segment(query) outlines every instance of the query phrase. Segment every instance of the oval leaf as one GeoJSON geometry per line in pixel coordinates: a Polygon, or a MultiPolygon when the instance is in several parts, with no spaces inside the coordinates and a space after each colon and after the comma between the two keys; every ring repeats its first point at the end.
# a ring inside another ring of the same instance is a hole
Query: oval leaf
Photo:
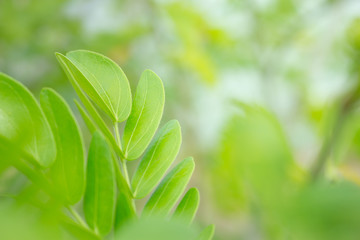
{"type": "Polygon", "coordinates": [[[165,216],[169,213],[180,197],[190,179],[194,169],[195,165],[193,158],[190,157],[185,159],[181,162],[173,169],[168,173],[154,192],[146,204],[144,208],[144,215],[152,215],[165,216]]]}
{"type": "Polygon", "coordinates": [[[177,155],[181,144],[181,130],[178,121],[172,120],[163,126],[146,152],[137,169],[132,180],[132,184],[133,194],[135,198],[140,198],[144,197],[150,193],[160,181],[166,172],[173,162],[177,155]]]}
{"type": "Polygon", "coordinates": [[[55,163],[50,170],[52,179],[59,191],[66,199],[66,203],[73,204],[79,201],[83,194],[85,183],[85,177],[84,148],[82,138],[79,127],[70,108],[62,97],[53,90],[51,89],[42,89],[40,96],[40,100],[41,106],[46,116],[54,135],[57,148],[57,154],[55,163]]]}
{"type": "Polygon", "coordinates": [[[180,202],[175,211],[173,217],[180,220],[184,222],[184,223],[191,224],[194,218],[198,208],[200,199],[199,191],[195,188],[190,188],[192,189],[189,189],[180,202]]]}
{"type": "Polygon", "coordinates": [[[66,54],[67,57],[80,71],[84,75],[85,79],[81,78],[77,79],[79,85],[94,102],[106,113],[111,117],[114,122],[121,122],[127,119],[130,113],[132,103],[130,86],[126,76],[119,66],[109,58],[97,53],[85,50],[79,50],[75,51],[72,51],[66,54]]]}
{"type": "Polygon", "coordinates": [[[54,138],[49,125],[43,113],[34,97],[27,88],[15,80],[4,74],[0,73],[0,134],[11,142],[15,142],[22,148],[24,152],[28,154],[40,164],[41,166],[46,167],[50,166],[54,161],[56,156],[56,147],[54,138]]]}
{"type": "Polygon", "coordinates": [[[66,57],[60,53],[56,53],[56,56],[59,62],[66,74],[69,80],[84,106],[89,113],[89,116],[91,116],[93,121],[101,131],[105,135],[107,139],[111,144],[113,148],[119,155],[123,157],[122,153],[113,136],[106,124],[99,114],[95,107],[90,100],[82,90],[77,82],[82,82],[86,81],[85,77],[75,65],[66,57]]]}
{"type": "Polygon", "coordinates": [[[115,208],[115,199],[116,195],[115,182],[115,175],[113,166],[111,149],[104,138],[99,132],[95,132],[91,141],[88,158],[86,189],[84,199],[84,210],[85,218],[90,227],[102,235],[109,233],[113,225],[115,208]]]}
{"type": "Polygon", "coordinates": [[[127,160],[133,160],[139,158],[149,144],[159,125],[162,115],[164,106],[165,96],[163,85],[161,79],[156,74],[149,70],[145,70],[141,77],[137,87],[132,110],[124,130],[123,142],[124,144],[124,155],[127,160]]]}

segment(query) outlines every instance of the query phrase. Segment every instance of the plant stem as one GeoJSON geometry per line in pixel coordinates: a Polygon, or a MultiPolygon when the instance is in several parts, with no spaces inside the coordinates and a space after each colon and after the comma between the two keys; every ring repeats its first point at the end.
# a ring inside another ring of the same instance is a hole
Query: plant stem
{"type": "MultiPolygon", "coordinates": [[[[122,170],[124,174],[125,179],[128,185],[129,189],[131,189],[130,187],[130,183],[129,176],[126,164],[126,159],[124,159],[120,157],[120,159],[122,166],[122,170]]],[[[118,127],[118,123],[114,123],[114,129],[117,143],[121,151],[122,147],[121,144],[121,140],[119,131],[118,127]]],[[[118,162],[117,165],[119,165],[118,162]]]]}
{"type": "Polygon", "coordinates": [[[77,211],[70,206],[65,207],[68,209],[71,214],[77,221],[80,225],[87,229],[89,229],[88,225],[86,224],[82,218],[77,212],[77,211]]]}
{"type": "Polygon", "coordinates": [[[116,121],[114,124],[114,128],[116,140],[119,147],[122,152],[122,148],[120,135],[119,131],[118,124],[116,121]]]}
{"type": "Polygon", "coordinates": [[[14,167],[20,171],[22,173],[30,180],[41,188],[52,197],[55,199],[61,199],[62,197],[58,192],[54,190],[53,186],[50,183],[46,177],[40,170],[36,172],[31,166],[29,166],[27,162],[20,159],[18,161],[14,161],[13,163],[14,167]]]}
{"type": "MultiPolygon", "coordinates": [[[[127,160],[119,156],[119,157],[121,163],[121,167],[117,159],[114,159],[114,162],[117,174],[117,179],[119,187],[123,185],[120,179],[120,178],[124,176],[127,186],[129,193],[131,196],[131,204],[134,210],[134,212],[136,212],[136,208],[135,203],[133,198],[133,194],[131,188],[130,180],[126,163],[127,160]],[[123,174],[121,173],[122,171],[123,173],[123,174]]],[[[116,140],[120,150],[122,149],[121,144],[121,140],[119,131],[118,127],[118,123],[114,123],[114,128],[116,140]]]]}
{"type": "Polygon", "coordinates": [[[336,118],[330,133],[324,142],[319,153],[311,170],[311,180],[316,181],[320,176],[326,164],[328,157],[332,154],[332,150],[336,143],[342,130],[344,124],[348,116],[352,112],[353,106],[356,102],[357,96],[357,91],[354,91],[350,96],[343,101],[340,105],[336,114],[336,118]]]}
{"type": "Polygon", "coordinates": [[[123,167],[124,172],[124,176],[127,183],[129,187],[129,189],[131,189],[130,186],[130,182],[127,168],[126,161],[127,160],[121,159],[123,167]]]}

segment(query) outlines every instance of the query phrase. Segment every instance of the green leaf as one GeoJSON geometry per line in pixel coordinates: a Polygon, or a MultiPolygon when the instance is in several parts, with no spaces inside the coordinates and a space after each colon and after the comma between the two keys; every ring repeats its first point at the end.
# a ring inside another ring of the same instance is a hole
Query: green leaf
{"type": "Polygon", "coordinates": [[[43,113],[34,97],[27,88],[15,80],[0,72],[0,102],[0,135],[7,139],[11,142],[16,143],[21,146],[22,150],[30,156],[39,164],[44,167],[48,167],[54,162],[56,155],[56,147],[54,138],[49,125],[43,113]]]}
{"type": "Polygon", "coordinates": [[[201,233],[197,239],[198,240],[211,240],[213,237],[215,230],[215,225],[211,224],[212,225],[207,226],[201,233]]]}
{"type": "Polygon", "coordinates": [[[118,65],[110,59],[100,54],[94,52],[83,50],[79,50],[66,53],[66,57],[78,68],[85,78],[80,78],[76,79],[79,85],[85,92],[103,111],[109,115],[114,122],[121,122],[127,119],[130,113],[132,101],[129,83],[124,73],[118,65]]]}
{"type": "Polygon", "coordinates": [[[180,221],[169,221],[166,219],[159,217],[147,217],[145,218],[141,218],[137,221],[132,221],[127,224],[119,231],[115,235],[115,240],[178,240],[194,240],[199,234],[197,228],[184,224],[180,221]]]}
{"type": "Polygon", "coordinates": [[[173,217],[182,221],[186,223],[191,224],[193,220],[198,209],[200,199],[199,192],[196,188],[192,188],[190,189],[189,189],[180,202],[175,211],[173,217]]]}
{"type": "Polygon", "coordinates": [[[97,130],[97,126],[96,125],[86,111],[81,105],[78,101],[74,100],[75,103],[81,115],[84,122],[91,134],[92,134],[97,130]]]}
{"type": "Polygon", "coordinates": [[[163,85],[161,79],[156,74],[149,70],[143,72],[137,87],[132,110],[124,130],[123,142],[124,144],[124,155],[127,160],[133,160],[139,158],[149,144],[159,125],[162,115],[164,106],[165,96],[163,85]]]}
{"type": "Polygon", "coordinates": [[[86,81],[84,76],[70,60],[66,57],[59,53],[55,53],[58,60],[68,77],[68,78],[80,99],[89,113],[93,120],[104,135],[108,139],[111,144],[113,148],[119,155],[123,157],[122,153],[114,138],[112,134],[99,114],[94,106],[81,89],[77,82],[77,78],[80,81],[86,81]]]}
{"type": "Polygon", "coordinates": [[[116,207],[115,226],[115,231],[117,231],[123,226],[136,216],[136,214],[132,205],[131,199],[129,195],[124,192],[120,192],[118,196],[116,207]]]}
{"type": "Polygon", "coordinates": [[[69,204],[73,204],[79,201],[83,195],[85,183],[85,175],[84,148],[82,138],[79,127],[70,108],[62,97],[53,90],[51,89],[42,89],[40,96],[40,103],[50,125],[54,135],[57,148],[57,153],[56,160],[50,171],[50,175],[58,190],[66,199],[69,204]]]}
{"type": "Polygon", "coordinates": [[[159,132],[152,143],[149,147],[139,165],[132,179],[132,184],[133,194],[135,198],[142,198],[149,194],[153,189],[159,183],[161,179],[164,175],[175,159],[180,147],[181,143],[181,131],[180,126],[177,120],[173,120],[165,124],[159,132]]]}
{"type": "Polygon", "coordinates": [[[181,162],[173,169],[168,173],[154,192],[146,204],[144,208],[144,214],[149,215],[153,215],[166,216],[177,202],[184,190],[192,175],[195,165],[193,158],[190,157],[185,159],[181,162]]]}
{"type": "Polygon", "coordinates": [[[113,225],[115,208],[115,199],[116,195],[114,166],[113,166],[111,149],[104,138],[99,132],[95,132],[91,141],[88,158],[87,173],[87,182],[84,200],[84,208],[85,218],[90,227],[102,235],[109,233],[113,225]]]}
{"type": "Polygon", "coordinates": [[[63,227],[73,235],[73,237],[76,237],[76,239],[97,240],[101,240],[102,238],[94,233],[90,230],[74,222],[67,221],[63,221],[62,224],[63,227]]]}

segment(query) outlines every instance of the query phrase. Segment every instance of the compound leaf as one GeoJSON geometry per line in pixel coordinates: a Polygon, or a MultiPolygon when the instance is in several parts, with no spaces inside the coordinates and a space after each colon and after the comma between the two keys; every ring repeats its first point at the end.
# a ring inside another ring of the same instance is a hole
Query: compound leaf
{"type": "Polygon", "coordinates": [[[124,144],[124,155],[127,160],[131,160],[139,158],[149,144],[159,125],[162,115],[164,106],[165,96],[163,85],[161,79],[153,72],[149,70],[143,71],[143,73],[138,84],[135,95],[132,110],[124,130],[123,142],[124,144]]]}
{"type": "Polygon", "coordinates": [[[142,198],[149,194],[155,187],[159,182],[165,173],[173,162],[175,158],[178,153],[181,143],[181,131],[180,126],[177,120],[173,120],[165,124],[158,133],[146,152],[137,169],[132,180],[132,184],[133,194],[135,198],[142,198]]]}

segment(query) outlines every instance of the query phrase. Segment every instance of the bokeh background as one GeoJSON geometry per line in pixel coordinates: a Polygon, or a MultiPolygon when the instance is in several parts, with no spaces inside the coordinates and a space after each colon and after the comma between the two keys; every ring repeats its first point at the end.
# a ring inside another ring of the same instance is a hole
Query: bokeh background
{"type": "MultiPolygon", "coordinates": [[[[305,182],[321,148],[333,132],[333,123],[339,114],[336,107],[358,84],[360,37],[359,31],[360,1],[346,0],[135,0],[0,0],[0,70],[25,84],[37,95],[43,86],[52,87],[62,94],[73,107],[74,112],[79,115],[73,103],[75,94],[55,58],[54,52],[65,52],[77,49],[88,49],[109,56],[121,66],[134,89],[143,70],[152,69],[163,79],[166,92],[166,104],[163,122],[175,118],[181,122],[183,137],[182,149],[177,161],[189,155],[195,156],[196,170],[190,185],[200,187],[201,203],[197,221],[199,225],[216,224],[216,239],[292,239],[293,233],[300,239],[356,239],[354,230],[360,219],[360,190],[356,188],[360,181],[360,113],[355,109],[346,117],[331,149],[325,169],[326,180],[338,183],[335,189],[316,185],[292,196],[305,182]]],[[[0,180],[0,192],[6,192],[19,187],[21,180],[10,186],[18,176],[4,173],[0,180]]]]}

